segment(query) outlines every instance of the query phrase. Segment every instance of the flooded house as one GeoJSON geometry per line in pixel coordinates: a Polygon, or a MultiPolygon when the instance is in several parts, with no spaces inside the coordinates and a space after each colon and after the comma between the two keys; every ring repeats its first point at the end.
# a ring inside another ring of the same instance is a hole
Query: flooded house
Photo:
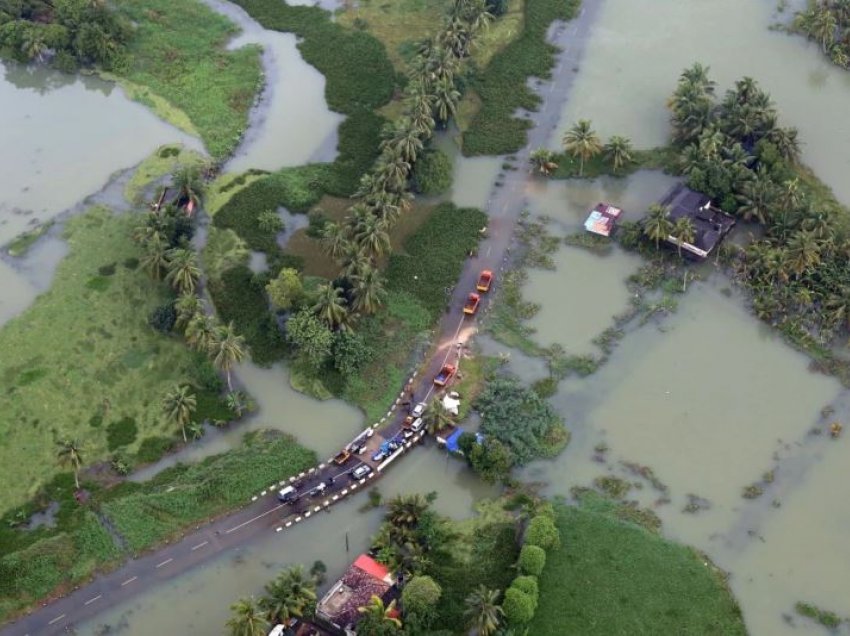
{"type": "MultiPolygon", "coordinates": [[[[683,242],[681,248],[687,254],[700,260],[705,259],[720,243],[725,236],[730,232],[736,221],[732,216],[712,205],[710,197],[687,187],[681,182],[672,188],[658,204],[668,209],[668,217],[673,224],[680,218],[687,218],[691,220],[694,230],[694,238],[692,242],[683,242]]],[[[671,235],[665,241],[678,248],[679,241],[671,235]]]]}
{"type": "Polygon", "coordinates": [[[318,602],[316,609],[316,619],[321,623],[333,629],[336,634],[348,636],[356,634],[356,623],[360,616],[358,609],[367,605],[373,596],[377,596],[388,604],[399,595],[392,576],[387,568],[366,554],[362,554],[353,562],[345,573],[318,602]]]}

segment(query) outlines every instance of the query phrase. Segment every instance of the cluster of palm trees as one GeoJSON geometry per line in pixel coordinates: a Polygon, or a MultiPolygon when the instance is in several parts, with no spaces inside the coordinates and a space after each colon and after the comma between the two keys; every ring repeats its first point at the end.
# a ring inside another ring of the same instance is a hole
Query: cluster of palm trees
{"type": "Polygon", "coordinates": [[[828,55],[835,64],[846,69],[850,69],[850,0],[810,0],[806,9],[797,13],[793,23],[794,29],[805,34],[811,39],[819,43],[824,53],[828,55]]]}
{"type": "Polygon", "coordinates": [[[341,267],[341,278],[318,289],[313,311],[330,329],[349,328],[357,316],[374,313],[386,299],[383,281],[377,266],[378,259],[391,252],[390,228],[410,206],[409,180],[415,163],[422,155],[438,124],[444,125],[455,112],[460,96],[455,83],[461,60],[468,55],[474,36],[492,20],[483,0],[454,0],[444,28],[435,36],[423,43],[411,65],[409,82],[404,97],[404,114],[399,120],[385,128],[379,157],[372,171],[364,175],[354,196],[357,201],[343,222],[326,224],[321,240],[323,248],[341,267]]]}
{"type": "MultiPolygon", "coordinates": [[[[794,167],[800,155],[796,129],[779,127],[777,112],[768,95],[750,77],[739,80],[718,105],[715,99],[715,85],[704,66],[696,64],[683,72],[669,106],[672,112],[674,141],[680,149],[680,165],[691,186],[718,201],[724,210],[764,226],[766,235],[739,253],[738,268],[741,279],[754,291],[754,304],[759,317],[773,322],[798,321],[823,340],[830,340],[839,330],[850,328],[850,269],[846,266],[850,253],[850,238],[837,220],[838,210],[829,202],[815,202],[810,190],[795,176],[794,167]]],[[[645,223],[644,230],[656,243],[667,235],[684,239],[685,227],[678,234],[662,209],[654,208],[645,223]]]]}
{"type": "Polygon", "coordinates": [[[669,217],[669,208],[658,204],[652,204],[649,209],[647,216],[643,222],[643,234],[655,243],[656,249],[658,249],[661,241],[665,241],[672,237],[676,243],[680,257],[682,248],[685,243],[692,243],[695,239],[695,227],[692,220],[687,217],[678,217],[674,223],[669,217]]]}
{"type": "MultiPolygon", "coordinates": [[[[625,166],[634,161],[632,144],[628,138],[617,135],[611,137],[607,143],[603,144],[589,120],[581,119],[564,133],[562,140],[563,146],[566,152],[575,159],[579,159],[579,176],[583,176],[585,163],[598,156],[602,155],[616,174],[625,166]]],[[[545,148],[539,148],[531,153],[530,160],[534,170],[548,177],[559,166],[555,161],[555,153],[545,148]]]]}
{"type": "Polygon", "coordinates": [[[257,601],[252,597],[240,599],[231,606],[232,616],[227,622],[227,627],[231,636],[265,636],[270,626],[276,624],[289,625],[292,620],[312,615],[315,609],[317,581],[314,576],[307,575],[302,566],[294,566],[282,571],[273,581],[265,585],[265,595],[257,601]]]}

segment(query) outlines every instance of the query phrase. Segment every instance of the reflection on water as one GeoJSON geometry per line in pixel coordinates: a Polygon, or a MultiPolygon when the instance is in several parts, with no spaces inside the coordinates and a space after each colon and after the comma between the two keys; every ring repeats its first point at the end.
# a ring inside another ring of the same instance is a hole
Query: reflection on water
{"type": "MultiPolygon", "coordinates": [[[[850,163],[850,74],[828,61],[815,43],[768,30],[776,4],[771,0],[675,0],[605,0],[569,101],[550,144],[558,148],[564,130],[580,118],[589,118],[603,138],[615,134],[628,135],[639,148],[665,144],[669,134],[669,116],[664,106],[682,69],[696,61],[709,65],[720,94],[741,76],[751,76],[764,86],[776,101],[783,123],[799,128],[803,158],[844,202],[850,202],[850,180],[846,179],[850,163]]],[[[781,15],[790,17],[790,10],[781,15]]]]}
{"type": "MultiPolygon", "coordinates": [[[[220,634],[229,615],[229,605],[240,597],[261,594],[263,584],[275,576],[280,569],[291,564],[304,564],[308,569],[317,559],[326,563],[329,583],[336,579],[358,554],[368,548],[370,538],[376,531],[382,515],[381,510],[357,511],[368,499],[362,494],[334,507],[333,512],[278,534],[270,527],[266,537],[243,548],[225,553],[208,563],[105,612],[78,628],[77,633],[83,636],[99,634],[104,625],[122,626],[121,636],[146,636],[150,634],[220,634]]],[[[386,498],[402,493],[438,491],[435,507],[440,513],[457,518],[467,517],[475,500],[494,495],[496,491],[474,478],[461,461],[447,460],[445,455],[432,446],[417,450],[391,469],[389,478],[377,485],[386,498]]]]}
{"type": "Polygon", "coordinates": [[[4,120],[0,133],[0,245],[4,244],[28,228],[31,223],[47,220],[102,187],[110,175],[141,160],[164,142],[182,141],[197,149],[198,142],[158,119],[142,105],[130,101],[113,84],[90,77],[71,76],[40,67],[28,67],[0,61],[4,79],[0,83],[0,99],[4,120]]]}

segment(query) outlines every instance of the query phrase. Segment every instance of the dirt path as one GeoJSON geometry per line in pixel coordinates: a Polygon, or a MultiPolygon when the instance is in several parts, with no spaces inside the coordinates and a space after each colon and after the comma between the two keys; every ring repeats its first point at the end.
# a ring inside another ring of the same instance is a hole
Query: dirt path
{"type": "MultiPolygon", "coordinates": [[[[383,474],[371,460],[371,455],[383,440],[398,435],[403,415],[397,410],[391,423],[373,436],[367,449],[358,459],[373,467],[375,477],[355,483],[347,473],[361,462],[352,460],[343,468],[326,462],[301,478],[300,492],[305,493],[321,482],[333,481],[321,497],[301,499],[292,506],[280,504],[275,497],[275,488],[285,483],[271,485],[244,508],[217,521],[201,526],[181,539],[147,555],[131,559],[116,571],[97,577],[92,583],[48,604],[0,631],[1,636],[44,635],[66,633],[72,626],[163,581],[173,578],[218,554],[269,532],[282,532],[296,523],[305,523],[343,497],[352,496],[361,487],[383,474]]],[[[601,6],[601,0],[585,0],[579,16],[569,23],[557,23],[550,29],[549,40],[564,50],[558,57],[552,80],[536,88],[543,99],[539,111],[530,114],[529,144],[516,155],[515,168],[497,177],[502,186],[494,184],[488,203],[489,220],[487,238],[480,243],[478,255],[467,262],[452,294],[451,311],[441,320],[437,350],[414,384],[416,400],[430,396],[433,390],[432,379],[446,361],[455,362],[458,354],[457,342],[466,340],[475,332],[474,320],[464,319],[461,309],[481,270],[490,269],[496,272],[496,286],[506,264],[516,223],[527,202],[525,192],[529,181],[528,156],[533,149],[547,144],[568,98],[578,64],[589,36],[589,29],[601,6]]]]}

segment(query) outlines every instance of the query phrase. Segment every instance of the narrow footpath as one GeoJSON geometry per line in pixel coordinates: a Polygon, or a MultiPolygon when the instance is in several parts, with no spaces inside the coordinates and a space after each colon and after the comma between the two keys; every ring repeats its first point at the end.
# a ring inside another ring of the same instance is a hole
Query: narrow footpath
{"type": "MultiPolygon", "coordinates": [[[[276,490],[293,480],[272,484],[240,510],[205,525],[154,552],[132,559],[113,572],[96,577],[91,583],[49,603],[0,631],[0,636],[46,636],[72,632],[73,626],[160,583],[175,577],[231,548],[242,545],[270,532],[279,532],[283,540],[287,529],[296,524],[309,523],[310,517],[326,510],[342,498],[350,496],[381,476],[393,464],[385,459],[380,467],[370,459],[382,442],[397,436],[405,415],[395,409],[386,425],[375,432],[357,463],[353,460],[341,468],[328,461],[294,479],[299,482],[299,492],[306,493],[321,483],[329,484],[320,497],[302,496],[294,505],[282,504],[276,499],[276,490]],[[373,469],[369,477],[354,482],[349,470],[361,462],[369,464],[373,469]]],[[[495,273],[496,288],[507,265],[515,226],[527,203],[526,188],[529,181],[529,155],[533,149],[547,145],[569,97],[576,71],[588,40],[590,29],[603,0],[584,0],[579,16],[568,23],[556,23],[550,28],[549,41],[561,48],[551,79],[536,88],[542,99],[539,110],[530,114],[529,144],[516,155],[515,168],[496,178],[502,185],[493,185],[487,208],[489,219],[486,239],[481,242],[477,256],[468,260],[452,294],[450,310],[440,323],[436,352],[412,384],[417,401],[429,398],[433,391],[433,378],[447,361],[454,362],[459,353],[458,342],[465,342],[475,331],[475,320],[463,317],[462,308],[469,292],[474,290],[480,270],[489,269],[495,273]]],[[[421,441],[420,435],[410,440],[392,456],[394,462],[421,441]]],[[[485,309],[492,293],[483,298],[481,310],[485,309]]]]}

